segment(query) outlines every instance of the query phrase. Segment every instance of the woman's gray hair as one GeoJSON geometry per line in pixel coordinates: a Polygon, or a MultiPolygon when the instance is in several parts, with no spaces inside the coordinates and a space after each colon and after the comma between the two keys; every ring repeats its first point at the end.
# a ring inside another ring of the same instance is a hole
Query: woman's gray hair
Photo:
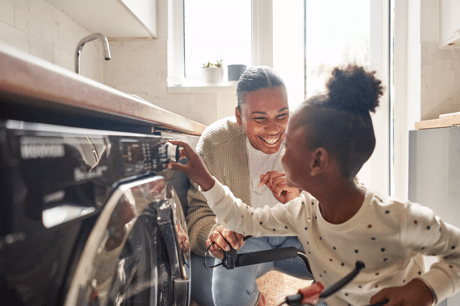
{"type": "Polygon", "coordinates": [[[279,75],[273,68],[266,66],[254,66],[256,67],[251,67],[245,70],[239,79],[237,86],[237,94],[238,108],[241,112],[241,105],[245,102],[244,99],[246,93],[255,91],[260,89],[267,88],[272,88],[281,86],[285,87],[285,83],[279,75]]]}

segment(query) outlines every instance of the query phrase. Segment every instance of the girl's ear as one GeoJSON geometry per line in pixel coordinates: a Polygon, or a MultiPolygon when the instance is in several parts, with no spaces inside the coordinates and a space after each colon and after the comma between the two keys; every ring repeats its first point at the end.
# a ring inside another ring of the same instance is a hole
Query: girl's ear
{"type": "Polygon", "coordinates": [[[241,114],[238,107],[235,107],[235,116],[237,120],[238,125],[242,126],[243,124],[241,116],[241,114]]]}
{"type": "Polygon", "coordinates": [[[311,165],[311,176],[316,176],[321,174],[325,171],[329,164],[330,160],[329,161],[329,156],[327,152],[324,148],[319,148],[314,151],[314,152],[310,153],[312,154],[311,165]]]}

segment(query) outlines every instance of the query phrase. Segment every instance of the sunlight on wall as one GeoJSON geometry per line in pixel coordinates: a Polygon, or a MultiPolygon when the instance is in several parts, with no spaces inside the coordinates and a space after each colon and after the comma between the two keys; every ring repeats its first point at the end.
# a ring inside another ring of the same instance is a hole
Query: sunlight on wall
{"type": "Polygon", "coordinates": [[[288,93],[288,99],[291,111],[304,100],[304,6],[304,1],[297,0],[295,1],[273,0],[273,67],[282,77],[286,84],[288,93]]]}
{"type": "Polygon", "coordinates": [[[369,63],[370,7],[370,0],[364,0],[343,1],[337,0],[327,0],[325,1],[307,1],[306,16],[306,26],[307,89],[307,98],[325,91],[324,85],[329,76],[332,69],[337,66],[342,66],[349,63],[355,63],[368,67],[369,63]]]}
{"type": "Polygon", "coordinates": [[[306,98],[324,92],[324,85],[333,67],[350,63],[355,63],[369,67],[370,4],[370,0],[354,0],[350,1],[332,0],[325,0],[321,1],[311,0],[306,0],[306,20],[304,12],[304,1],[293,1],[273,0],[274,24],[274,69],[280,73],[287,84],[289,97],[289,102],[292,109],[298,105],[305,99],[304,60],[306,54],[306,61],[307,79],[306,86],[306,98]],[[304,38],[305,22],[306,22],[306,33],[304,38]]]}

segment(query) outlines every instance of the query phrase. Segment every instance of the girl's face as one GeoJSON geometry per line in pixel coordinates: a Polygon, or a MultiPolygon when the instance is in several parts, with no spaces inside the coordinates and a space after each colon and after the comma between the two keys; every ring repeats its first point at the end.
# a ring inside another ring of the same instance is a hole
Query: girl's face
{"type": "Polygon", "coordinates": [[[266,88],[251,92],[246,93],[245,97],[245,101],[241,106],[241,114],[237,107],[235,113],[238,124],[242,126],[252,146],[256,149],[268,154],[272,154],[278,152],[280,146],[284,140],[285,136],[285,132],[289,116],[289,110],[286,91],[284,87],[278,87],[274,88],[266,88]]]}
{"type": "Polygon", "coordinates": [[[311,158],[312,154],[307,149],[304,129],[299,127],[296,123],[301,116],[300,111],[295,111],[292,115],[287,127],[285,143],[285,151],[281,160],[286,176],[286,182],[288,186],[298,188],[302,190],[306,190],[305,186],[309,186],[307,181],[310,176],[309,166],[311,162],[311,158]]]}

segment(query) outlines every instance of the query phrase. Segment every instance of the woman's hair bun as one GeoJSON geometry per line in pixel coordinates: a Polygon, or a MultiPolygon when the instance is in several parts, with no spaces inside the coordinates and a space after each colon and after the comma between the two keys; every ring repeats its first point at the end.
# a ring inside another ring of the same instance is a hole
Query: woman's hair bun
{"type": "Polygon", "coordinates": [[[328,103],[333,107],[359,113],[375,112],[375,108],[379,105],[379,99],[383,92],[383,88],[381,85],[381,81],[374,76],[375,72],[366,72],[363,67],[355,65],[349,65],[344,68],[336,68],[332,71],[332,75],[326,84],[328,91],[328,103]]]}

